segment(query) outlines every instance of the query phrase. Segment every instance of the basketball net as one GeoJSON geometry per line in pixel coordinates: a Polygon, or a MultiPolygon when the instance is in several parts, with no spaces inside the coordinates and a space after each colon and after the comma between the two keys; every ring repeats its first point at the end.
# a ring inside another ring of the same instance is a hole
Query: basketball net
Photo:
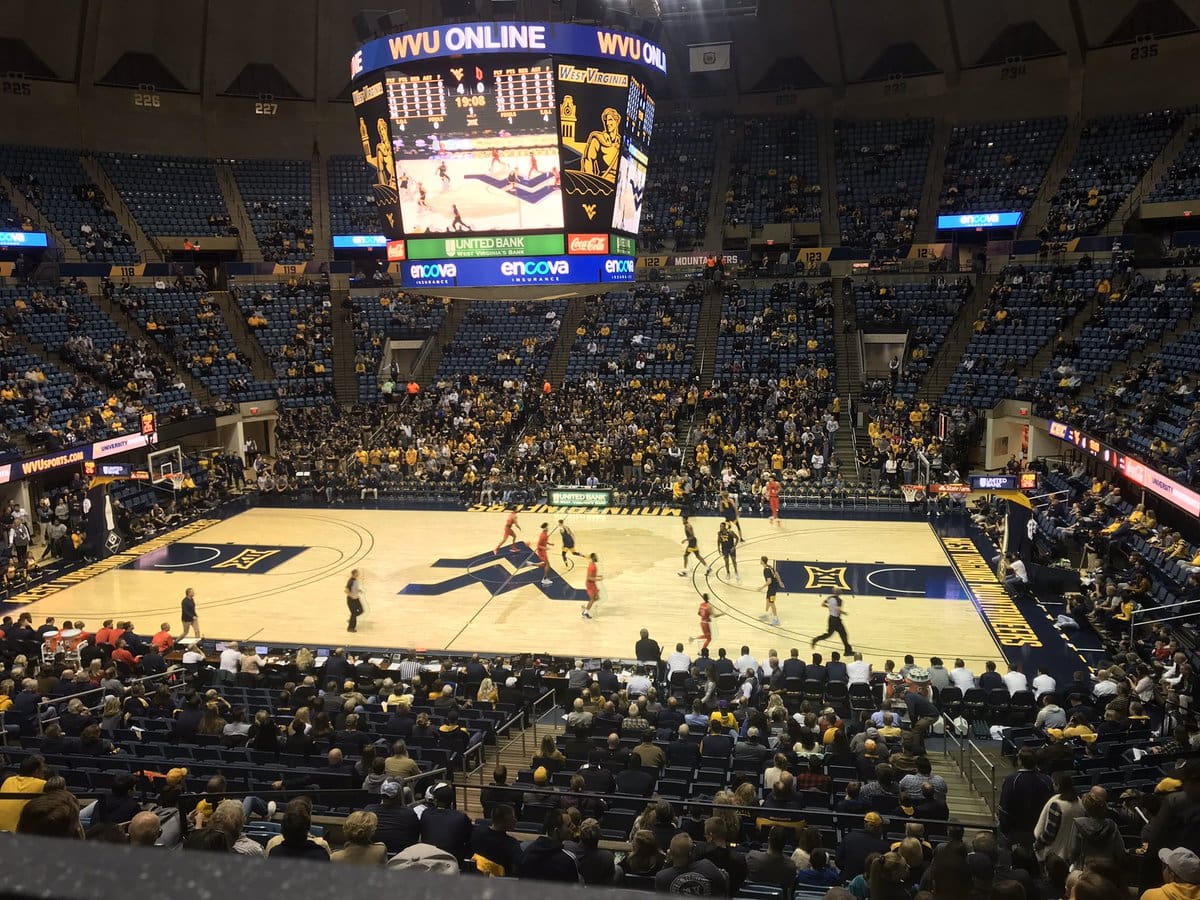
{"type": "Polygon", "coordinates": [[[923,486],[916,484],[904,484],[899,487],[906,502],[912,504],[925,499],[925,491],[923,486]]]}

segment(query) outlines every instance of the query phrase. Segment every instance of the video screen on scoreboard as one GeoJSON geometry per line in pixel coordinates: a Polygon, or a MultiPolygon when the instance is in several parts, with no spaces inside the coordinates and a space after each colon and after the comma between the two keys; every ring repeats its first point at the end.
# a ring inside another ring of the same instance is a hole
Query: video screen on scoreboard
{"type": "Polygon", "coordinates": [[[558,229],[563,227],[554,70],[550,59],[508,64],[507,60],[490,58],[479,63],[456,60],[434,61],[422,67],[388,72],[385,87],[402,224],[405,234],[460,234],[558,229]]]}

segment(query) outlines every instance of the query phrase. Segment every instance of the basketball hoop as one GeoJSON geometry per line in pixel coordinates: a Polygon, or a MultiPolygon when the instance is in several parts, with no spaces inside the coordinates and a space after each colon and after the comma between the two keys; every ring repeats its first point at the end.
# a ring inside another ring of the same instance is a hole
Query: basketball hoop
{"type": "Polygon", "coordinates": [[[927,495],[923,486],[916,484],[904,484],[899,487],[906,502],[912,504],[920,502],[924,500],[927,495]]]}
{"type": "Polygon", "coordinates": [[[177,474],[171,474],[166,480],[174,493],[179,493],[183,488],[186,475],[183,473],[179,473],[177,474]]]}

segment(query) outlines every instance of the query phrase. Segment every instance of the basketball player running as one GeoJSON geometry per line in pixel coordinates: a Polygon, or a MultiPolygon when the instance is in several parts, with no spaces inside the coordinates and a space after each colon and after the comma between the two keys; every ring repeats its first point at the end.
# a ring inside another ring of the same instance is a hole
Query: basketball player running
{"type": "Polygon", "coordinates": [[[586,555],[576,550],[575,545],[575,537],[572,530],[565,524],[564,520],[558,520],[557,524],[561,537],[561,556],[564,564],[568,563],[568,554],[582,558],[586,555]]]}
{"type": "Polygon", "coordinates": [[[779,504],[780,485],[772,474],[763,489],[763,493],[768,501],[771,513],[769,520],[769,524],[773,524],[781,527],[779,516],[779,504]]]}
{"type": "Polygon", "coordinates": [[[427,202],[427,193],[423,184],[418,183],[418,207],[428,210],[432,209],[427,202]]]}
{"type": "Polygon", "coordinates": [[[530,164],[527,176],[527,180],[533,179],[532,178],[535,173],[541,174],[540,173],[536,156],[532,151],[529,156],[529,160],[530,164]]]}
{"type": "Polygon", "coordinates": [[[536,546],[536,554],[539,561],[538,565],[542,569],[543,577],[540,583],[544,586],[548,586],[553,583],[549,577],[550,567],[548,556],[549,535],[547,522],[543,522],[540,527],[541,529],[536,546]]]}
{"type": "Polygon", "coordinates": [[[489,163],[489,172],[490,174],[498,163],[501,166],[502,170],[507,168],[500,155],[499,149],[497,147],[493,147],[491,151],[491,159],[489,163]]]}
{"type": "Polygon", "coordinates": [[[693,642],[703,639],[702,648],[707,648],[712,641],[711,622],[713,618],[722,616],[724,613],[714,610],[711,606],[708,593],[703,593],[701,602],[698,609],[701,631],[701,635],[696,637],[690,637],[688,642],[693,642]]]}
{"type": "Polygon", "coordinates": [[[698,550],[697,539],[694,530],[687,517],[683,515],[682,520],[685,530],[685,538],[680,541],[686,545],[683,558],[683,567],[678,574],[682,577],[686,577],[690,557],[694,554],[698,562],[701,558],[698,550]]]}
{"type": "Polygon", "coordinates": [[[190,630],[194,631],[196,640],[202,639],[197,613],[194,588],[189,587],[185,591],[185,595],[181,602],[181,619],[183,627],[180,639],[188,636],[190,630]]]}
{"type": "Polygon", "coordinates": [[[448,175],[446,162],[442,160],[437,169],[437,173],[442,182],[443,187],[443,191],[448,190],[450,186],[451,182],[450,176],[448,175]]]}
{"type": "Polygon", "coordinates": [[[742,539],[733,531],[728,522],[722,522],[719,527],[718,540],[718,545],[723,558],[726,578],[729,578],[731,565],[738,584],[742,582],[738,568],[736,554],[736,546],[742,539]]]}
{"type": "Polygon", "coordinates": [[[593,551],[588,557],[589,561],[585,581],[585,590],[587,594],[588,601],[582,611],[582,617],[588,619],[593,618],[590,611],[599,598],[599,589],[598,582],[604,578],[598,572],[598,556],[593,551]]]}
{"type": "Polygon", "coordinates": [[[764,556],[760,558],[763,566],[763,574],[764,584],[762,588],[766,594],[766,601],[765,612],[759,618],[774,626],[779,626],[780,622],[776,607],[776,596],[779,588],[784,586],[775,568],[769,564],[768,557],[764,556]]]}
{"type": "Polygon", "coordinates": [[[739,518],[737,504],[730,495],[728,491],[720,492],[719,509],[725,520],[725,524],[730,527],[736,527],[738,538],[744,540],[739,518]]]}
{"type": "Polygon", "coordinates": [[[345,586],[345,593],[347,605],[349,612],[348,632],[356,632],[358,617],[363,614],[364,609],[361,599],[361,585],[358,569],[353,569],[345,586]]]}
{"type": "Polygon", "coordinates": [[[844,653],[848,655],[854,652],[850,642],[843,621],[844,611],[844,602],[839,591],[835,590],[826,597],[822,605],[828,609],[827,631],[823,634],[812,639],[810,646],[815,647],[818,642],[829,638],[835,633],[840,636],[844,646],[844,653]]]}
{"type": "Polygon", "coordinates": [[[520,526],[517,522],[517,512],[513,509],[507,516],[501,541],[494,550],[494,555],[498,554],[500,549],[503,547],[506,540],[511,539],[513,553],[517,550],[516,544],[517,540],[515,532],[520,530],[520,526]]]}

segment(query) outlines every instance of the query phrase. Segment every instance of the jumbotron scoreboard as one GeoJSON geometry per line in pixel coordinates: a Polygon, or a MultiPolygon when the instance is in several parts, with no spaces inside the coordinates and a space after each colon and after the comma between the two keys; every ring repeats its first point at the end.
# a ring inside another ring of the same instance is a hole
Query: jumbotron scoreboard
{"type": "Polygon", "coordinates": [[[667,72],[664,49],[646,38],[607,29],[570,24],[479,23],[419,29],[362,44],[351,60],[352,94],[363,155],[374,176],[372,194],[387,241],[388,260],[399,264],[404,287],[434,289],[620,283],[634,281],[635,240],[639,228],[655,120],[654,87],[667,72]]]}

